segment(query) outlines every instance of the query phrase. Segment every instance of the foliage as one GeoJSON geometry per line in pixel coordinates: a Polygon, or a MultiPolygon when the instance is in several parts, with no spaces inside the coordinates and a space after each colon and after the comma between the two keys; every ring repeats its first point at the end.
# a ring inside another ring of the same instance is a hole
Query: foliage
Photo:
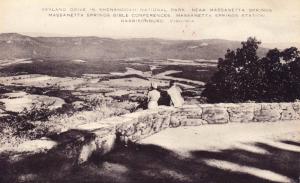
{"type": "Polygon", "coordinates": [[[16,136],[17,135],[21,133],[19,132],[26,131],[33,129],[34,127],[31,122],[34,121],[47,121],[50,115],[52,115],[52,111],[48,107],[52,104],[45,104],[43,103],[39,105],[34,105],[29,109],[25,108],[24,110],[19,113],[15,114],[12,114],[5,117],[3,117],[3,126],[1,127],[5,127],[4,123],[8,124],[5,126],[9,126],[13,128],[16,136]]]}
{"type": "Polygon", "coordinates": [[[0,117],[0,137],[0,145],[7,144],[16,145],[27,139],[34,139],[53,134],[54,133],[60,133],[61,131],[75,126],[81,124],[96,122],[108,117],[117,116],[131,112],[136,108],[137,103],[126,101],[119,102],[112,100],[108,100],[102,97],[91,97],[90,99],[79,103],[79,107],[72,104],[65,104],[60,108],[52,110],[50,108],[51,104],[37,104],[28,109],[25,109],[19,113],[13,113],[6,111],[10,115],[0,117]]]}
{"type": "Polygon", "coordinates": [[[262,43],[254,38],[249,37],[246,42],[242,42],[242,47],[237,49],[236,51],[229,50],[228,49],[224,59],[220,58],[218,62],[218,70],[213,76],[210,82],[208,82],[205,89],[202,94],[205,97],[207,97],[209,102],[244,102],[250,100],[250,101],[265,102],[274,102],[293,101],[300,98],[300,53],[297,48],[293,47],[285,49],[281,51],[276,48],[269,50],[265,57],[261,58],[257,56],[258,45],[262,43]]]}

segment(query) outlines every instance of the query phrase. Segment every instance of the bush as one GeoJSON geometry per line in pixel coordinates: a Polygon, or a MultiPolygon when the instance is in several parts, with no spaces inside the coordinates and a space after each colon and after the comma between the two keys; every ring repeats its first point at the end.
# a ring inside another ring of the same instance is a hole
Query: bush
{"type": "Polygon", "coordinates": [[[257,51],[258,47],[261,42],[255,39],[250,37],[246,42],[242,42],[242,48],[239,48],[235,51],[229,50],[228,49],[224,59],[220,58],[218,62],[218,69],[211,79],[206,85],[202,95],[207,98],[209,102],[244,102],[250,100],[250,101],[265,102],[284,102],[293,101],[300,98],[300,53],[297,48],[293,47],[285,49],[282,51],[276,49],[269,50],[265,57],[261,58],[257,57],[257,51]]]}

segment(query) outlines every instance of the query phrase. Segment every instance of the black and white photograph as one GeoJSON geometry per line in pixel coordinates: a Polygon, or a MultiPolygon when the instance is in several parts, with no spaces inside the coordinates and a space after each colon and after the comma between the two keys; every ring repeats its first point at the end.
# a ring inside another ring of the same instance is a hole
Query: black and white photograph
{"type": "Polygon", "coordinates": [[[300,0],[111,0],[0,0],[0,183],[300,183],[300,0]]]}

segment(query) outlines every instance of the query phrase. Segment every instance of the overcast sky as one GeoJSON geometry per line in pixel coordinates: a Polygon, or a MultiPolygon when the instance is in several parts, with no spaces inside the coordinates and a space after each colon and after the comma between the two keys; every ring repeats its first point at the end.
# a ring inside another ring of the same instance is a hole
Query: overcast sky
{"type": "Polygon", "coordinates": [[[43,36],[47,35],[52,36],[92,36],[122,38],[131,38],[135,37],[144,38],[185,39],[191,39],[193,40],[211,38],[217,38],[233,40],[244,40],[250,36],[255,36],[264,42],[300,42],[300,0],[197,0],[193,1],[185,0],[114,0],[107,1],[95,0],[0,0],[0,32],[11,32],[26,33],[36,36],[43,36]],[[187,9],[194,8],[263,8],[272,9],[272,13],[268,13],[265,18],[198,18],[194,23],[182,23],[172,24],[168,22],[164,23],[151,24],[147,23],[120,23],[120,19],[102,18],[59,18],[49,17],[46,12],[42,12],[42,8],[105,8],[114,7],[127,8],[131,7],[140,8],[172,8],[179,7],[187,9]]]}

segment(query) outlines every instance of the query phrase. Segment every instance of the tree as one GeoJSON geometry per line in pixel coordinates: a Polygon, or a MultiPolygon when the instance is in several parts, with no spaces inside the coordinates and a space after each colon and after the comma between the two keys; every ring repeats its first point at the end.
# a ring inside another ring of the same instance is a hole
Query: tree
{"type": "Polygon", "coordinates": [[[207,98],[209,102],[242,102],[250,100],[253,101],[266,102],[281,101],[292,101],[300,97],[300,53],[295,46],[281,51],[275,48],[268,51],[265,57],[261,58],[257,57],[257,50],[261,42],[251,37],[246,41],[241,43],[243,47],[236,49],[236,51],[229,50],[228,49],[224,59],[220,57],[218,64],[218,69],[211,79],[211,81],[207,83],[202,95],[207,98]]]}
{"type": "Polygon", "coordinates": [[[285,50],[281,52],[281,56],[285,63],[285,68],[288,72],[285,74],[287,75],[286,77],[290,80],[286,81],[287,89],[287,91],[286,91],[291,100],[300,99],[300,51],[295,47],[290,47],[292,48],[285,49],[285,50]]]}

